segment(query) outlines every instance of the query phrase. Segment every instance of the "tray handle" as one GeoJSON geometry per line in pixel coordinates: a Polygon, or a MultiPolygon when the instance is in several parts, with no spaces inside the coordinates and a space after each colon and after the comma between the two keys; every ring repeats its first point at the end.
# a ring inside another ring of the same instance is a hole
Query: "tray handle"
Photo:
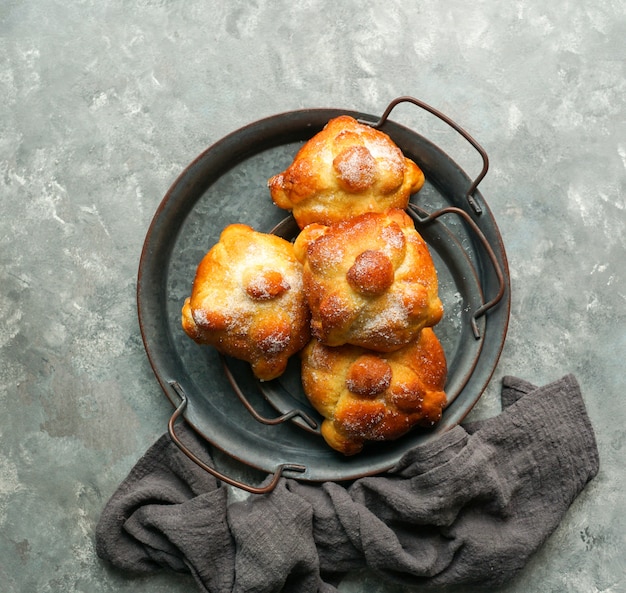
{"type": "Polygon", "coordinates": [[[409,204],[409,211],[419,223],[426,224],[431,222],[443,215],[448,214],[455,214],[461,217],[470,227],[479,239],[485,250],[493,266],[499,285],[496,295],[490,300],[486,302],[473,313],[471,321],[472,330],[475,338],[480,339],[481,335],[477,323],[477,319],[484,315],[487,311],[499,303],[503,296],[505,291],[505,282],[503,274],[495,253],[481,229],[466,211],[460,208],[454,207],[448,207],[437,210],[429,214],[412,204],[409,204]]]}
{"type": "Polygon", "coordinates": [[[226,484],[233,486],[253,494],[263,494],[272,491],[276,486],[285,470],[301,473],[306,471],[306,466],[298,464],[282,464],[278,466],[274,472],[270,481],[264,486],[253,486],[242,482],[228,476],[216,469],[208,465],[203,461],[184,444],[176,433],[175,428],[175,424],[178,418],[182,416],[187,406],[188,399],[184,391],[179,383],[171,380],[170,385],[176,393],[180,399],[179,405],[177,406],[168,423],[168,432],[173,442],[189,459],[195,463],[202,469],[226,484]]]}
{"type": "Polygon", "coordinates": [[[442,112],[418,99],[408,96],[402,96],[393,100],[388,106],[379,120],[375,123],[363,122],[372,127],[378,128],[386,122],[391,112],[398,104],[406,102],[411,103],[429,112],[450,126],[462,136],[475,148],[482,158],[483,164],[482,170],[472,183],[465,196],[470,206],[476,214],[482,214],[482,208],[474,198],[474,194],[478,186],[487,173],[489,166],[489,160],[486,152],[478,142],[465,130],[442,112]]]}
{"type": "MultiPolygon", "coordinates": [[[[247,398],[239,386],[229,367],[223,354],[219,354],[221,359],[224,372],[233,390],[236,394],[243,405],[256,421],[268,425],[275,425],[283,423],[292,419],[298,417],[304,422],[313,430],[317,429],[318,423],[307,412],[295,408],[284,413],[279,416],[272,418],[266,418],[257,412],[247,398]]],[[[263,393],[263,388],[259,385],[259,390],[263,393]]]]}

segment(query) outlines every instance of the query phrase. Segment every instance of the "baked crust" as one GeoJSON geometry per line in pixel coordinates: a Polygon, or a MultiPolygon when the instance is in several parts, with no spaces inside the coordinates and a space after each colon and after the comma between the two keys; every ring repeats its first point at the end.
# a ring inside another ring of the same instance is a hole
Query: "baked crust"
{"type": "Polygon", "coordinates": [[[355,346],[329,347],[313,338],[302,352],[302,382],[305,393],[312,405],[324,418],[321,428],[322,435],[329,446],[345,455],[353,455],[361,451],[366,442],[397,439],[416,426],[433,427],[440,419],[446,402],[445,385],[447,373],[445,354],[433,330],[425,327],[420,333],[418,338],[403,348],[392,353],[379,353],[355,346]]]}
{"type": "Polygon", "coordinates": [[[283,172],[270,178],[268,184],[272,199],[278,207],[291,211],[301,229],[312,223],[328,225],[367,212],[383,212],[391,208],[406,208],[411,194],[418,192],[424,183],[424,176],[420,168],[411,160],[405,157],[395,143],[384,133],[345,115],[330,120],[323,130],[310,139],[300,150],[290,166],[283,172]]]}
{"type": "Polygon", "coordinates": [[[304,286],[312,316],[311,328],[313,336],[326,345],[335,346],[350,344],[382,352],[389,352],[403,347],[415,338],[423,328],[435,325],[443,316],[443,307],[438,295],[437,275],[428,247],[415,228],[412,219],[402,210],[392,209],[385,213],[368,213],[328,226],[313,224],[301,231],[295,242],[295,254],[303,264],[304,286]]]}
{"type": "Polygon", "coordinates": [[[182,311],[182,325],[185,332],[197,343],[212,345],[220,352],[249,362],[256,377],[262,380],[271,380],[284,372],[289,357],[301,349],[310,340],[309,313],[303,288],[302,266],[295,256],[292,243],[274,235],[261,233],[244,224],[232,224],[224,229],[217,244],[210,249],[198,266],[190,297],[186,299],[182,311]]]}

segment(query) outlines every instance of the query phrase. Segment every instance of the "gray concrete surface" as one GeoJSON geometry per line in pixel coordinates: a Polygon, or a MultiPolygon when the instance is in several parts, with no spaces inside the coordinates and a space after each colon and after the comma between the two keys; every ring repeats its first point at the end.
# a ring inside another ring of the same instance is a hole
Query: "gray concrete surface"
{"type": "MultiPolygon", "coordinates": [[[[157,205],[182,168],[208,145],[248,122],[283,111],[307,107],[337,107],[377,114],[397,95],[413,95],[441,109],[468,129],[488,150],[492,167],[481,188],[501,228],[510,261],[513,300],[509,336],[492,382],[472,414],[477,417],[495,415],[499,378],[510,373],[541,384],[573,371],[581,384],[600,447],[601,472],[576,501],[555,533],[506,592],[626,592],[624,555],[626,526],[625,429],[626,289],[626,137],[624,123],[626,16],[624,2],[464,1],[242,1],[156,0],[96,2],[92,0],[5,0],[0,8],[0,562],[0,589],[4,592],[190,592],[194,587],[190,578],[166,573],[134,580],[103,565],[93,551],[93,531],[103,505],[144,450],[164,431],[171,409],[154,378],[141,343],[135,308],[136,274],[143,238],[157,205]]],[[[344,580],[341,593],[409,593],[408,589],[386,584],[365,573],[344,580]]],[[[448,130],[407,110],[397,115],[445,148],[457,146],[448,130]]],[[[474,155],[459,148],[460,164],[472,172],[477,166],[474,155]]]]}

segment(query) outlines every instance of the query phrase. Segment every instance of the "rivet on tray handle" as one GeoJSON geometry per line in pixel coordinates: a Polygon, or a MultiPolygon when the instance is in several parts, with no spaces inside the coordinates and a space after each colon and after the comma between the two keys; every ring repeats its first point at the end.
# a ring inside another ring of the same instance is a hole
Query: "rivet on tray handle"
{"type": "Polygon", "coordinates": [[[473,197],[479,184],[487,173],[489,166],[489,160],[486,152],[471,135],[456,123],[443,113],[435,108],[415,98],[408,96],[403,96],[395,99],[390,103],[379,120],[375,123],[365,122],[372,127],[377,128],[383,125],[388,118],[392,110],[400,103],[406,102],[411,103],[431,113],[443,121],[450,126],[466,139],[479,153],[483,161],[483,167],[480,173],[475,179],[466,193],[466,198],[469,204],[476,214],[482,214],[482,209],[473,197]]]}
{"type": "Polygon", "coordinates": [[[445,214],[455,214],[461,217],[470,227],[479,239],[488,255],[497,277],[499,285],[498,292],[492,299],[485,303],[473,313],[471,323],[472,330],[475,338],[479,340],[481,336],[476,320],[501,301],[505,291],[505,284],[504,277],[495,253],[488,240],[480,228],[467,212],[462,209],[455,207],[448,207],[437,210],[431,213],[427,213],[413,204],[409,204],[409,212],[420,224],[426,224],[431,222],[445,214]]]}
{"type": "Polygon", "coordinates": [[[171,438],[175,445],[191,460],[204,470],[223,482],[230,485],[254,494],[263,494],[272,491],[278,483],[284,471],[287,470],[300,473],[306,470],[305,466],[297,464],[283,464],[278,466],[275,471],[271,480],[264,486],[256,487],[239,481],[224,474],[218,470],[206,464],[189,449],[180,439],[175,430],[175,425],[176,421],[183,413],[187,406],[188,399],[184,391],[179,383],[171,380],[170,384],[173,389],[181,400],[171,417],[168,423],[168,431],[171,438]]]}

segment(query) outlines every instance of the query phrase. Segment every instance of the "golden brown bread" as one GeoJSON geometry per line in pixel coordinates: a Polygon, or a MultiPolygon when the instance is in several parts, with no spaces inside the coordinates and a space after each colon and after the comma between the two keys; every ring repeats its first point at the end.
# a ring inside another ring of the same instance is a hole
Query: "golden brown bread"
{"type": "Polygon", "coordinates": [[[224,229],[217,244],[210,249],[198,266],[190,297],[186,299],[182,312],[182,326],[186,333],[198,343],[212,345],[223,353],[249,362],[255,375],[262,380],[271,380],[284,372],[289,357],[301,349],[309,340],[309,313],[303,288],[301,263],[295,258],[292,244],[277,236],[258,232],[244,224],[232,224],[224,229]]]}
{"type": "Polygon", "coordinates": [[[435,325],[442,318],[443,310],[438,294],[437,274],[427,245],[417,231],[410,217],[403,210],[393,209],[385,213],[368,213],[328,226],[313,224],[301,231],[295,242],[296,257],[303,263],[304,286],[312,316],[312,335],[328,346],[351,344],[382,352],[397,350],[412,341],[423,328],[435,325]]]}
{"type": "Polygon", "coordinates": [[[313,338],[302,352],[302,381],[305,393],[313,406],[324,418],[321,428],[322,436],[332,448],[346,455],[358,453],[367,441],[393,440],[403,435],[416,425],[431,427],[439,421],[446,402],[445,385],[447,372],[445,354],[432,328],[424,328],[417,339],[400,350],[386,354],[373,352],[356,346],[329,347],[313,338]]]}
{"type": "Polygon", "coordinates": [[[271,197],[277,206],[291,211],[301,229],[310,224],[317,223],[328,225],[367,212],[383,212],[391,208],[406,208],[411,194],[417,192],[424,184],[424,175],[418,166],[411,160],[405,157],[389,136],[346,115],[330,120],[325,128],[311,139],[300,149],[291,165],[283,172],[272,177],[268,183],[271,197]]]}

